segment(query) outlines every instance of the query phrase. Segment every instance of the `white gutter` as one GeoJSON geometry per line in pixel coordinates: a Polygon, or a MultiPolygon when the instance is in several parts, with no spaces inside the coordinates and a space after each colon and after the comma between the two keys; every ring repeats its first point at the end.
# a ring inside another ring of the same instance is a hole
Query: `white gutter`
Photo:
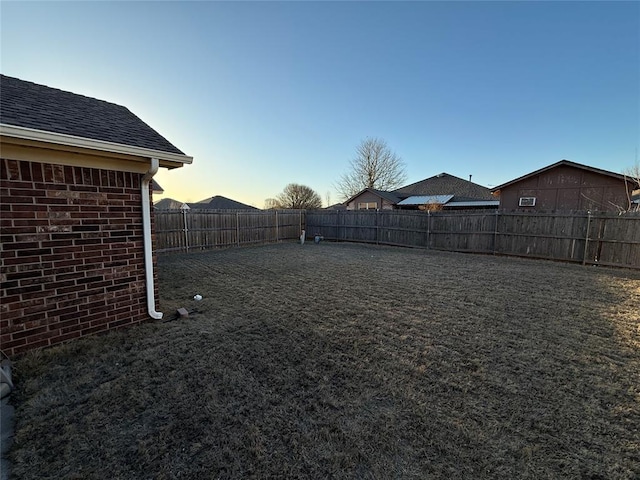
{"type": "Polygon", "coordinates": [[[143,178],[141,188],[144,249],[145,273],[146,285],[147,307],[149,315],[155,319],[161,319],[164,313],[155,311],[154,277],[152,252],[150,200],[150,186],[151,180],[157,172],[159,168],[159,158],[151,158],[151,163],[150,168],[143,178]]]}
{"type": "Polygon", "coordinates": [[[38,141],[74,147],[90,149],[99,151],[131,155],[149,158],[153,157],[164,161],[182,164],[191,164],[194,158],[183,154],[161,151],[152,149],[121,144],[111,142],[40,130],[4,124],[0,124],[0,134],[25,140],[38,141]]]}

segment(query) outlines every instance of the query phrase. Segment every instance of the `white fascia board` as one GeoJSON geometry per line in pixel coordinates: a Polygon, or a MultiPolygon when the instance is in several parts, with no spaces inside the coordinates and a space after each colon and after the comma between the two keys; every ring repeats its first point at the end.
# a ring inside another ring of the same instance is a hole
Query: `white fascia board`
{"type": "Polygon", "coordinates": [[[4,124],[0,124],[0,134],[5,136],[28,140],[50,143],[94,150],[135,156],[147,158],[157,158],[161,160],[186,164],[191,164],[194,158],[190,156],[140,147],[133,146],[98,140],[51,132],[4,124]]]}

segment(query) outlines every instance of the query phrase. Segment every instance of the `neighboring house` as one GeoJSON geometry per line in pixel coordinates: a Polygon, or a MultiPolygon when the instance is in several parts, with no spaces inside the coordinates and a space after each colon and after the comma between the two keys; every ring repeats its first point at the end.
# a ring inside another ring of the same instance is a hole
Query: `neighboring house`
{"type": "Polygon", "coordinates": [[[373,209],[498,209],[499,202],[489,189],[474,183],[446,173],[442,173],[437,175],[389,192],[371,189],[366,189],[360,192],[345,202],[348,210],[373,209]]]}
{"type": "Polygon", "coordinates": [[[152,179],[151,182],[152,193],[156,194],[160,194],[164,193],[164,189],[157,183],[155,179],[152,179]]]}
{"type": "Polygon", "coordinates": [[[596,168],[565,160],[555,163],[495,187],[492,191],[500,194],[500,209],[510,211],[520,210],[525,211],[583,211],[587,210],[612,211],[629,210],[633,190],[637,187],[637,182],[621,174],[596,168]]]}
{"type": "Polygon", "coordinates": [[[165,198],[153,203],[155,211],[164,210],[180,210],[180,209],[184,203],[170,198],[165,198]]]}
{"type": "Polygon", "coordinates": [[[347,206],[343,203],[337,203],[324,208],[326,209],[324,210],[346,210],[347,206]]]}
{"type": "Polygon", "coordinates": [[[190,210],[258,210],[254,207],[222,196],[214,196],[195,203],[185,203],[169,198],[163,199],[155,203],[154,206],[155,210],[180,210],[186,206],[190,210]]]}
{"type": "Polygon", "coordinates": [[[154,259],[152,254],[153,220],[151,208],[151,179],[160,167],[177,168],[193,160],[123,106],[2,75],[0,79],[0,178],[1,210],[0,231],[2,238],[0,261],[0,342],[3,353],[10,355],[163,316],[156,309],[154,259]]]}
{"type": "Polygon", "coordinates": [[[370,188],[366,188],[343,203],[345,204],[347,210],[391,210],[403,199],[390,192],[378,190],[370,188]]]}
{"type": "Polygon", "coordinates": [[[257,208],[222,196],[213,196],[195,203],[188,203],[188,205],[191,209],[200,210],[204,209],[211,210],[257,210],[257,208]]]}

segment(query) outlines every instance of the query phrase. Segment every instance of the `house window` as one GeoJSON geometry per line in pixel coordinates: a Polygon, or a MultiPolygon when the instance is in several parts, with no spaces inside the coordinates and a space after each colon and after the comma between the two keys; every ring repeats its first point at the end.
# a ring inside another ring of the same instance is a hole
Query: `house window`
{"type": "Polygon", "coordinates": [[[358,204],[358,210],[364,210],[373,209],[377,209],[377,202],[361,202],[359,203],[358,204]]]}
{"type": "Polygon", "coordinates": [[[536,202],[536,197],[520,197],[519,200],[519,206],[522,207],[531,207],[535,206],[536,202]]]}

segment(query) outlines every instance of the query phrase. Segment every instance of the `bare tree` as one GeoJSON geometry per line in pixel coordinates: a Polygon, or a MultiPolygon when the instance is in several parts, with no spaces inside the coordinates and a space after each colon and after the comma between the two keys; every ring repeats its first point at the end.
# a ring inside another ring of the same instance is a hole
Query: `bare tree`
{"type": "Polygon", "coordinates": [[[264,208],[265,210],[269,210],[278,209],[279,208],[277,200],[274,198],[266,198],[264,204],[264,208]]]}
{"type": "Polygon", "coordinates": [[[342,176],[336,185],[336,190],[345,200],[366,188],[371,188],[379,190],[393,190],[400,187],[406,179],[405,167],[403,161],[388,146],[384,139],[374,138],[365,138],[357,147],[355,156],[350,162],[350,171],[342,176]]]}
{"type": "MultiPolygon", "coordinates": [[[[631,180],[634,185],[633,189],[640,189],[640,162],[636,159],[635,163],[632,167],[627,168],[623,171],[623,175],[631,180]]],[[[628,194],[629,196],[628,200],[629,204],[629,210],[640,209],[640,206],[631,203],[631,195],[628,194]]]]}
{"type": "Polygon", "coordinates": [[[633,166],[626,168],[623,172],[624,175],[630,178],[640,185],[640,163],[637,159],[635,163],[633,166]]]}
{"type": "Polygon", "coordinates": [[[316,209],[322,207],[322,200],[319,194],[309,187],[308,186],[292,183],[285,187],[283,191],[275,197],[275,208],[288,209],[316,209]]]}

